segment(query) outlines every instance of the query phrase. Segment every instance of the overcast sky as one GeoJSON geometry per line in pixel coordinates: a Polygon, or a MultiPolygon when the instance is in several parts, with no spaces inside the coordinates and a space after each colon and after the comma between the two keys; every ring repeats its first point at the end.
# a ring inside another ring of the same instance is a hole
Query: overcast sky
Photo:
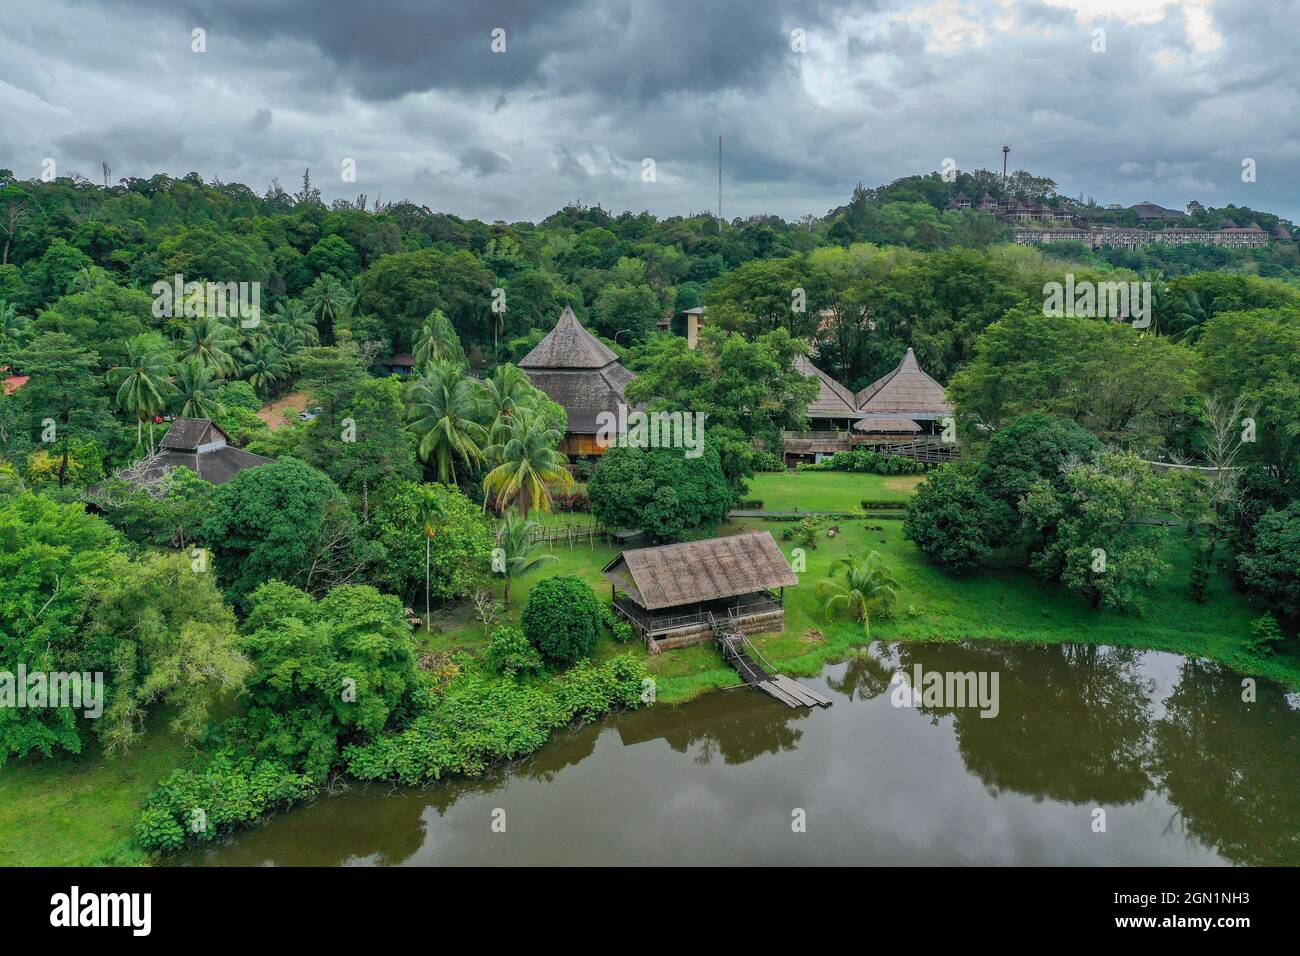
{"type": "Polygon", "coordinates": [[[1011,146],[1011,166],[1054,178],[1064,192],[1108,202],[1243,203],[1300,219],[1300,143],[1295,44],[1300,32],[1300,3],[1290,0],[893,0],[811,3],[756,0],[410,0],[5,0],[0,30],[0,166],[34,178],[46,158],[99,182],[105,160],[114,178],[195,172],[264,191],[273,178],[296,192],[305,166],[326,197],[401,199],[484,220],[538,219],[572,200],[670,215],[717,208],[717,137],[724,137],[723,214],[821,214],[846,200],[855,182],[873,185],[955,161],[959,168],[999,168],[1003,144],[1011,146]],[[1257,182],[1242,182],[1242,159],[1256,161],[1257,182]],[[206,52],[193,52],[195,28],[205,30],[206,52]],[[646,158],[655,160],[655,182],[642,182],[646,158]],[[504,30],[505,52],[491,50],[496,28],[504,30]],[[341,170],[355,159],[356,182],[344,182],[341,170]]]}

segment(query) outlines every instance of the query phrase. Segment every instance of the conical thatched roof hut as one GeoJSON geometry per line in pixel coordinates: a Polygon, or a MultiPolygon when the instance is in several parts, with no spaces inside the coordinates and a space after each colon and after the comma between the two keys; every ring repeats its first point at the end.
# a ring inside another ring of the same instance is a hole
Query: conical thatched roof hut
{"type": "Polygon", "coordinates": [[[619,405],[627,405],[624,390],[635,375],[620,364],[616,354],[582,326],[570,307],[566,306],[556,325],[519,364],[535,386],[564,408],[568,417],[568,428],[562,451],[575,455],[599,455],[605,450],[594,442],[598,426],[597,416],[602,412],[618,413],[619,405]]]}

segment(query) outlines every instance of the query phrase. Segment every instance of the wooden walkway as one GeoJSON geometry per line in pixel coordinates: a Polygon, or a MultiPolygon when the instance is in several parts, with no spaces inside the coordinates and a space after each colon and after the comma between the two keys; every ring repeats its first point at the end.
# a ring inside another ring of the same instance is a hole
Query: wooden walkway
{"type": "Polygon", "coordinates": [[[712,624],[717,642],[724,658],[740,675],[745,684],[756,688],[792,708],[817,706],[828,707],[832,704],[831,700],[783,675],[770,673],[771,665],[762,659],[761,655],[744,634],[735,626],[724,627],[714,620],[712,624]]]}

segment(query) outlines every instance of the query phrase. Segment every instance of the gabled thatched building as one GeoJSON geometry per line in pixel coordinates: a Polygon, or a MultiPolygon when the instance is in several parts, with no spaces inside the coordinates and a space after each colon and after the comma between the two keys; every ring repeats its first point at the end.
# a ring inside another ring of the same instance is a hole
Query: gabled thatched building
{"type": "Polygon", "coordinates": [[[713,622],[749,633],[784,629],[783,588],[799,582],[769,531],[755,531],[737,535],[624,551],[601,570],[610,587],[615,607],[652,645],[652,649],[668,649],[713,640],[713,622]]]}

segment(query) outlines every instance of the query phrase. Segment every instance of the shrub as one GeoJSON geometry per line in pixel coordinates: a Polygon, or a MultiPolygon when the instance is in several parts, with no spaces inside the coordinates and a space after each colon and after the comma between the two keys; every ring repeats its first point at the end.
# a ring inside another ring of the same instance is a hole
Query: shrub
{"type": "Polygon", "coordinates": [[[1253,541],[1249,549],[1237,557],[1241,577],[1246,586],[1262,596],[1273,606],[1289,616],[1300,615],[1300,502],[1293,502],[1284,509],[1266,512],[1255,524],[1253,541]]]}
{"type": "Polygon", "coordinates": [[[1276,647],[1282,640],[1282,634],[1279,626],[1272,614],[1266,614],[1252,622],[1249,644],[1252,650],[1259,654],[1266,655],[1272,654],[1276,647]]]}
{"type": "Polygon", "coordinates": [[[753,467],[755,472],[781,472],[787,470],[782,456],[767,450],[760,450],[753,456],[753,467]]]}
{"type": "Polygon", "coordinates": [[[638,706],[642,699],[644,671],[643,664],[625,656],[601,663],[581,662],[554,682],[539,686],[502,681],[471,673],[456,679],[448,691],[403,731],[350,747],[346,753],[348,772],[361,780],[392,779],[411,784],[458,774],[477,777],[494,761],[516,758],[543,746],[552,731],[576,719],[591,720],[612,709],[638,706]]]}
{"type": "Polygon", "coordinates": [[[555,511],[574,513],[591,513],[591,504],[588,494],[582,490],[576,490],[571,492],[555,492],[552,496],[552,506],[555,511]]]}
{"type": "Polygon", "coordinates": [[[614,639],[620,643],[629,643],[636,638],[636,631],[629,622],[618,614],[614,607],[612,600],[606,599],[601,602],[601,612],[604,625],[614,639]]]}
{"type": "Polygon", "coordinates": [[[952,571],[970,571],[990,550],[987,529],[992,504],[980,490],[969,471],[953,465],[947,465],[934,471],[919,487],[907,506],[903,532],[929,559],[952,571]]]}
{"type": "Polygon", "coordinates": [[[485,654],[485,660],[491,668],[506,676],[535,673],[542,669],[542,659],[538,652],[518,628],[510,627],[500,627],[493,632],[485,654]]]}
{"type": "Polygon", "coordinates": [[[293,772],[280,762],[273,760],[257,760],[253,755],[218,752],[201,770],[175,770],[145,799],[136,833],[138,844],[147,851],[171,851],[181,848],[188,839],[200,843],[211,841],[223,833],[249,822],[263,814],[314,794],[317,789],[306,775],[293,772]]]}
{"type": "Polygon", "coordinates": [[[854,449],[846,451],[837,452],[817,463],[803,463],[798,466],[798,471],[831,471],[869,473],[885,475],[902,475],[923,473],[927,469],[927,465],[914,459],[899,455],[889,456],[870,449],[854,449]]]}
{"type": "Polygon", "coordinates": [[[600,619],[600,607],[593,591],[586,583],[571,574],[547,578],[533,587],[521,618],[523,632],[548,665],[565,667],[588,655],[595,642],[600,619]]]}

